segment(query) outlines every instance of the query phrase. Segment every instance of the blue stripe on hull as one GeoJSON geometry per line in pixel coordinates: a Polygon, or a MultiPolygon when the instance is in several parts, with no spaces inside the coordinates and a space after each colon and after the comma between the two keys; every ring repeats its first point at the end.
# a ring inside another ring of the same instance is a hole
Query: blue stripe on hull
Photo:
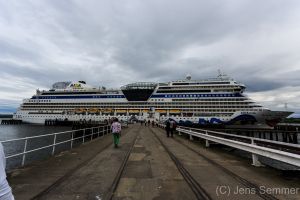
{"type": "Polygon", "coordinates": [[[125,98],[125,96],[123,95],[94,95],[92,96],[42,96],[36,97],[38,96],[34,96],[30,99],[89,99],[106,98],[125,98]]]}
{"type": "MultiPolygon", "coordinates": [[[[162,94],[157,95],[157,94],[151,96],[150,98],[197,98],[204,97],[202,98],[213,97],[241,97],[243,96],[239,93],[232,93],[230,94],[162,94]]],[[[111,98],[125,98],[125,96],[123,95],[89,95],[79,96],[73,95],[75,96],[69,96],[66,95],[62,96],[42,96],[36,97],[38,96],[34,96],[30,99],[84,99],[111,98]]]]}
{"type": "Polygon", "coordinates": [[[163,94],[156,95],[156,94],[151,96],[151,98],[190,98],[207,97],[241,97],[243,96],[239,93],[232,93],[230,94],[171,94],[161,95],[163,94]]]}

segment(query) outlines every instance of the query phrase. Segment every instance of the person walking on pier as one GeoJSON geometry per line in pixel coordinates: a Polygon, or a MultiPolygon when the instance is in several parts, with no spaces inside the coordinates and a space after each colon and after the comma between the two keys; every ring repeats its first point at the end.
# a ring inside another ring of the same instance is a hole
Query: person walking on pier
{"type": "Polygon", "coordinates": [[[5,173],[6,163],[5,156],[2,144],[0,141],[0,200],[14,200],[14,196],[13,196],[11,188],[8,183],[6,179],[6,171],[5,173]]]}
{"type": "Polygon", "coordinates": [[[119,140],[121,132],[121,125],[118,121],[118,118],[115,118],[113,121],[113,122],[111,126],[111,128],[114,140],[114,144],[115,148],[117,148],[119,143],[119,140]]]}
{"type": "Polygon", "coordinates": [[[172,138],[173,136],[173,135],[176,129],[176,122],[172,120],[171,122],[170,120],[170,132],[172,138]]]}
{"type": "Polygon", "coordinates": [[[170,122],[169,119],[166,123],[166,127],[165,128],[167,136],[168,137],[169,137],[170,131],[170,122]]]}

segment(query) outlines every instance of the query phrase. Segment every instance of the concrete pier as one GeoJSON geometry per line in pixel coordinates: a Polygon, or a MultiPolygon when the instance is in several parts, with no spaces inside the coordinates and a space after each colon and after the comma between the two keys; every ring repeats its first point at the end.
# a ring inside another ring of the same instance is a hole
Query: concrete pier
{"type": "Polygon", "coordinates": [[[21,124],[22,122],[22,120],[8,119],[2,119],[1,122],[2,125],[12,125],[21,124]]]}
{"type": "Polygon", "coordinates": [[[257,168],[251,165],[251,160],[235,156],[216,147],[207,148],[204,143],[195,140],[191,141],[176,135],[172,138],[167,138],[162,128],[146,127],[135,123],[123,131],[119,148],[114,148],[112,144],[112,136],[108,135],[84,144],[79,147],[55,156],[45,161],[37,162],[25,167],[14,171],[9,175],[8,179],[16,199],[128,199],[199,199],[198,194],[192,182],[187,181],[187,175],[191,176],[191,180],[198,184],[200,189],[207,195],[207,199],[300,199],[300,182],[298,178],[290,179],[285,178],[278,170],[266,167],[257,168]],[[182,169],[186,170],[187,174],[182,173],[182,169]],[[268,189],[269,194],[263,189],[268,189]],[[123,162],[127,157],[127,162],[123,162]],[[275,190],[277,188],[283,190],[275,190]]]}

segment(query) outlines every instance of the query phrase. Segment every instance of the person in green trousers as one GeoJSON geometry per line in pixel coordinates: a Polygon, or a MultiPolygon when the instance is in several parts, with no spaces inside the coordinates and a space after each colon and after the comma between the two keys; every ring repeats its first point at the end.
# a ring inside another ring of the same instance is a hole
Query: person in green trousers
{"type": "Polygon", "coordinates": [[[118,118],[115,118],[113,121],[112,126],[111,124],[112,135],[113,133],[114,144],[115,148],[117,148],[119,143],[121,130],[121,125],[118,121],[118,118]]]}

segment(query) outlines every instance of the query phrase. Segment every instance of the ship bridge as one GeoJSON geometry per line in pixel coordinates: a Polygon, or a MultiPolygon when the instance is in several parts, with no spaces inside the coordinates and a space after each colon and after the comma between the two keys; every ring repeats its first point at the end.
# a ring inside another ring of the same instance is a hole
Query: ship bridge
{"type": "Polygon", "coordinates": [[[121,87],[121,89],[128,101],[147,101],[157,86],[157,83],[151,82],[138,82],[129,84],[126,85],[121,87]]]}

